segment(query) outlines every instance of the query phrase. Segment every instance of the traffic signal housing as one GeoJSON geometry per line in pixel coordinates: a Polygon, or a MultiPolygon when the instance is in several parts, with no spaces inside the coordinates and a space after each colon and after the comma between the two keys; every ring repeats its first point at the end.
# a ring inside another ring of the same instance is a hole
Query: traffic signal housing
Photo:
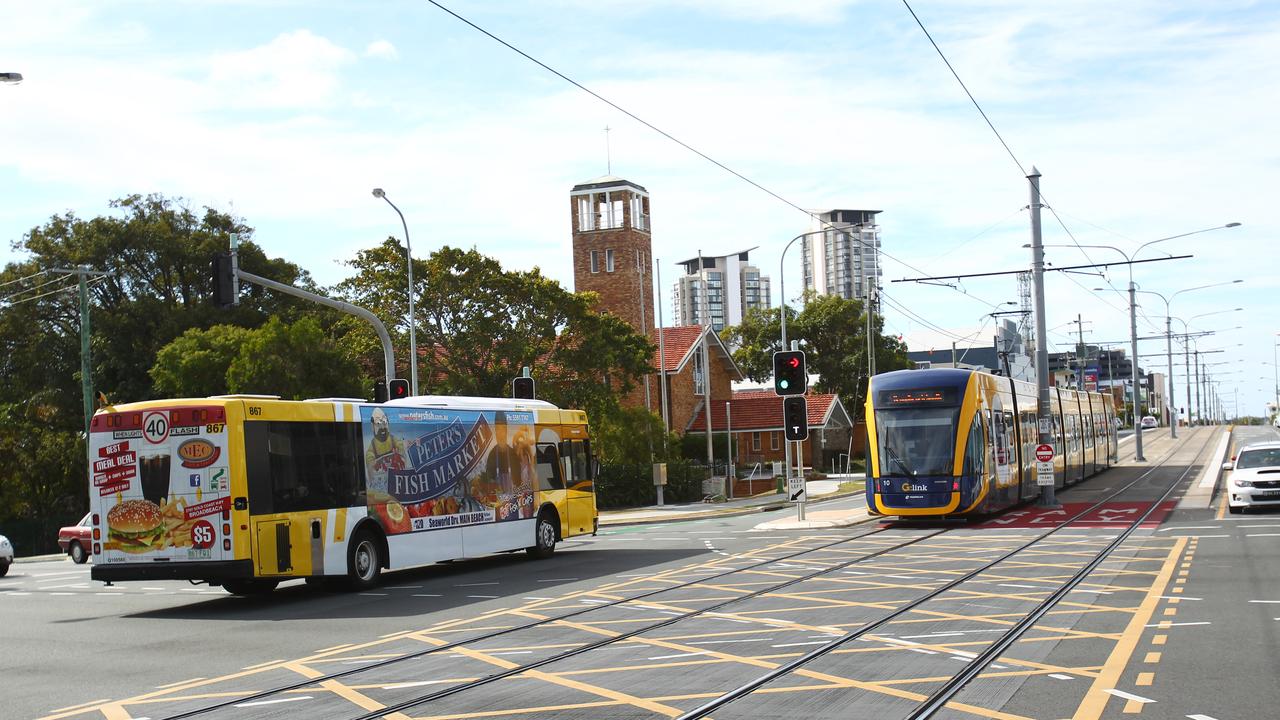
{"type": "Polygon", "coordinates": [[[388,385],[388,393],[391,400],[408,398],[410,393],[409,381],[402,378],[391,379],[388,385]]]}
{"type": "Polygon", "coordinates": [[[807,388],[807,373],[804,352],[796,350],[776,351],[773,356],[774,389],[776,394],[781,396],[804,395],[807,388]]]}
{"type": "Polygon", "coordinates": [[[533,378],[521,376],[513,379],[512,384],[512,397],[515,399],[535,399],[535,383],[533,378]]]}
{"type": "Polygon", "coordinates": [[[785,397],[783,401],[784,434],[787,441],[802,441],[808,439],[807,400],[803,395],[785,397]]]}
{"type": "Polygon", "coordinates": [[[233,259],[231,253],[227,252],[214,253],[211,264],[212,274],[214,303],[217,307],[225,309],[237,304],[234,275],[233,259]]]}

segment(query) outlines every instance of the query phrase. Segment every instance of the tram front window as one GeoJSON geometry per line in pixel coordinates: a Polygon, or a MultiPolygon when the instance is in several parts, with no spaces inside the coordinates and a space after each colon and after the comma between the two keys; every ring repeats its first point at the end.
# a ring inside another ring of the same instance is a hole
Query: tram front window
{"type": "Polygon", "coordinates": [[[903,408],[876,412],[876,429],[879,453],[880,477],[900,476],[909,477],[940,475],[952,476],[958,408],[903,408]]]}

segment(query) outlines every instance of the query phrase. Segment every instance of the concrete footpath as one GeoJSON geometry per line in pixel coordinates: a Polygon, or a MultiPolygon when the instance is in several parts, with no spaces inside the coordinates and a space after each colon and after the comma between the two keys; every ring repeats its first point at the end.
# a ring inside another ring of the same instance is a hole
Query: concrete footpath
{"type": "MultiPolygon", "coordinates": [[[[681,503],[622,510],[606,510],[599,513],[601,527],[660,523],[719,517],[731,517],[795,507],[784,494],[768,493],[719,503],[681,503]]],[[[797,521],[794,516],[759,524],[757,529],[802,529],[840,527],[870,520],[865,508],[849,508],[841,510],[806,510],[806,521],[797,521]]],[[[862,490],[840,493],[839,486],[843,483],[863,480],[863,475],[852,475],[833,479],[808,481],[805,486],[810,506],[817,500],[829,500],[860,495],[862,490]]]]}

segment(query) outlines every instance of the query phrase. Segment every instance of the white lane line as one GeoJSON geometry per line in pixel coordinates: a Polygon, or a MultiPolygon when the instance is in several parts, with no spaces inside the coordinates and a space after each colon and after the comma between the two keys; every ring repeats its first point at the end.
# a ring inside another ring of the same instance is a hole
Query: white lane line
{"type": "Polygon", "coordinates": [[[750,642],[766,642],[774,638],[763,637],[763,638],[734,639],[732,640],[715,640],[691,642],[687,644],[694,645],[721,644],[726,644],[750,642]]]}
{"type": "Polygon", "coordinates": [[[432,681],[420,681],[408,682],[386,685],[381,688],[389,690],[423,686],[428,685],[455,682],[452,680],[436,680],[432,681]]]}
{"type": "Polygon", "coordinates": [[[388,586],[387,590],[388,589],[398,590],[401,589],[421,589],[423,586],[388,586]]]}
{"type": "Polygon", "coordinates": [[[1280,537],[1280,533],[1253,533],[1245,535],[1247,537],[1280,537]]]}
{"type": "Polygon", "coordinates": [[[1268,604],[1280,604],[1280,600],[1250,600],[1249,603],[1268,604]]]}
{"type": "Polygon", "coordinates": [[[413,594],[412,597],[442,597],[442,594],[432,594],[425,593],[421,594],[413,594]]]}
{"type": "Polygon", "coordinates": [[[1186,537],[1203,539],[1212,538],[1228,538],[1233,536],[1227,534],[1213,534],[1209,535],[1190,535],[1178,536],[1180,535],[1168,536],[1171,537],[1186,537]]]}
{"type": "Polygon", "coordinates": [[[1000,587],[1011,587],[1027,589],[1033,589],[1040,590],[1045,588],[1038,586],[1025,585],[1021,584],[1001,583],[997,585],[1000,587]]]}
{"type": "Polygon", "coordinates": [[[148,591],[165,591],[167,588],[155,587],[142,587],[141,590],[148,591]]]}
{"type": "Polygon", "coordinates": [[[1218,720],[1211,716],[1200,714],[1193,714],[1185,716],[1191,720],[1218,720]]]}
{"type": "Polygon", "coordinates": [[[1095,594],[1114,594],[1113,591],[1103,591],[1087,589],[1078,588],[1074,588],[1069,592],[1077,592],[1095,594]]]}
{"type": "Polygon", "coordinates": [[[653,660],[672,659],[693,656],[706,655],[706,653],[698,652],[691,652],[687,653],[682,653],[670,655],[648,657],[647,660],[653,660]]]}
{"type": "Polygon", "coordinates": [[[489,586],[501,584],[498,582],[477,582],[475,583],[457,584],[453,587],[466,587],[489,586]]]}
{"type": "Polygon", "coordinates": [[[540,601],[545,600],[550,600],[553,598],[538,596],[523,596],[522,600],[523,599],[530,600],[536,600],[540,601]]]}
{"type": "Polygon", "coordinates": [[[495,599],[501,596],[487,595],[467,595],[466,598],[477,599],[495,599]]]}
{"type": "Polygon", "coordinates": [[[934,655],[939,653],[934,651],[921,648],[909,648],[911,651],[923,654],[927,654],[934,655]]]}
{"type": "Polygon", "coordinates": [[[1056,673],[1048,674],[1048,677],[1061,680],[1073,680],[1074,678],[1068,675],[1060,674],[1056,673]]]}
{"type": "Polygon", "coordinates": [[[303,700],[312,699],[312,696],[300,696],[296,697],[243,703],[234,705],[234,707],[243,708],[270,705],[303,700]]]}
{"type": "Polygon", "coordinates": [[[770,645],[774,648],[778,648],[798,646],[821,645],[827,644],[827,641],[812,641],[810,642],[800,642],[770,645]]]}
{"type": "Polygon", "coordinates": [[[1143,704],[1156,702],[1156,700],[1113,689],[1108,689],[1105,692],[1124,699],[1138,702],[1143,704]]]}
{"type": "Polygon", "coordinates": [[[1170,627],[1185,626],[1208,625],[1212,623],[1207,621],[1203,621],[1201,622],[1178,622],[1168,623],[1162,622],[1144,625],[1146,627],[1170,627]]]}
{"type": "Polygon", "coordinates": [[[1245,529],[1266,528],[1280,527],[1280,524],[1254,524],[1252,525],[1237,525],[1236,527],[1245,529]]]}
{"type": "Polygon", "coordinates": [[[959,636],[964,634],[964,632],[957,631],[953,632],[948,632],[934,633],[922,635],[902,636],[903,639],[924,638],[944,637],[953,636],[959,636]]]}
{"type": "Polygon", "coordinates": [[[359,595],[366,596],[387,596],[389,593],[369,592],[363,592],[359,595]]]}
{"type": "Polygon", "coordinates": [[[1179,595],[1171,596],[1161,595],[1163,596],[1157,596],[1161,599],[1171,600],[1175,599],[1197,601],[1201,600],[1203,599],[1198,597],[1182,596],[1179,595]]]}
{"type": "Polygon", "coordinates": [[[1164,528],[1156,531],[1158,532],[1165,532],[1179,530],[1202,529],[1222,529],[1221,525],[1217,525],[1213,526],[1179,526],[1164,528]]]}
{"type": "Polygon", "coordinates": [[[574,577],[570,578],[560,578],[540,579],[536,581],[542,583],[559,582],[576,581],[580,578],[574,577]]]}

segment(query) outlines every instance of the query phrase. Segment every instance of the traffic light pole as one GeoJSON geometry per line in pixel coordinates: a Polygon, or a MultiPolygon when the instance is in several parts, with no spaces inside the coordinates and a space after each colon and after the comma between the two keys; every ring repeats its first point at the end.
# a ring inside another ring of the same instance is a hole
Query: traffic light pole
{"type": "Polygon", "coordinates": [[[379,337],[383,348],[385,377],[388,384],[395,378],[394,359],[390,337],[384,324],[371,312],[363,308],[268,279],[237,269],[235,273],[237,278],[244,281],[328,306],[364,319],[373,326],[379,337]]]}

